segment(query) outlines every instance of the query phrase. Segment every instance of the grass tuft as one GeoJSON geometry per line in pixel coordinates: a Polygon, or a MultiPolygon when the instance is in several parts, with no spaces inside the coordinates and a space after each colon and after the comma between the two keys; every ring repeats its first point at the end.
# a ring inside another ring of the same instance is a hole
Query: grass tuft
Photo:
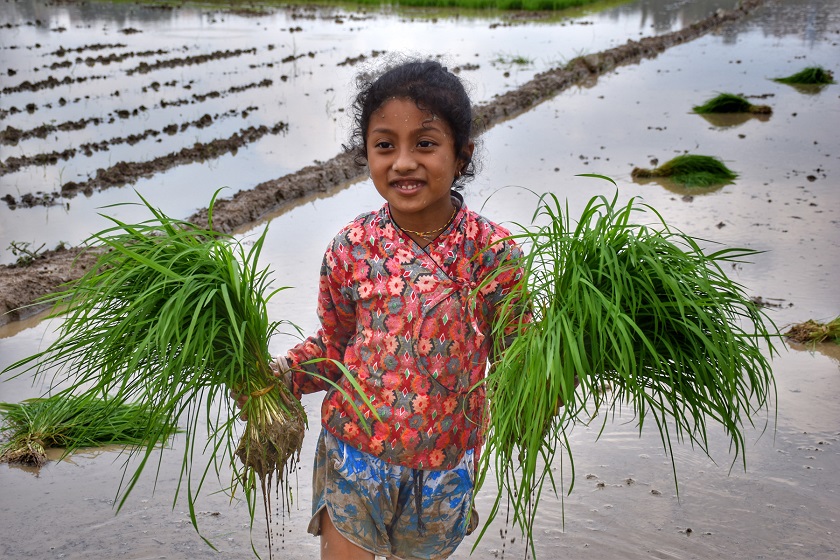
{"type": "Polygon", "coordinates": [[[603,197],[592,198],[575,226],[555,195],[543,195],[534,222],[546,223],[511,236],[523,245],[523,281],[500,306],[494,339],[500,340],[517,324],[518,336],[495,349],[498,357],[487,378],[490,425],[479,469],[479,485],[494,471],[499,491],[489,518],[493,519],[502,503],[510,504],[513,520],[529,538],[545,482],[557,491],[552,462],[564,449],[573,469],[570,490],[574,485],[574,463],[566,429],[577,422],[590,423],[600,416],[604,424],[623,408],[631,409],[640,430],[653,423],[673,461],[672,445],[687,440],[709,455],[709,428],[718,423],[730,438],[736,461],[745,449],[744,425],[753,425],[753,416],[769,407],[776,388],[764,347],[774,354],[775,327],[763,312],[745,293],[743,287],[726,276],[724,269],[756,253],[747,249],[725,248],[706,253],[695,239],[668,226],[655,210],[632,200],[624,206],[603,197]],[[534,319],[522,320],[523,300],[527,301],[534,319]],[[642,224],[639,219],[652,220],[652,225],[642,224]]]}
{"type": "Polygon", "coordinates": [[[823,68],[818,66],[809,67],[787,77],[776,78],[772,79],[777,82],[792,85],[826,85],[835,83],[832,72],[823,68]]]}
{"type": "Polygon", "coordinates": [[[766,105],[754,105],[745,98],[738,95],[726,93],[722,93],[702,104],[693,107],[693,111],[699,114],[722,113],[739,113],[768,114],[772,113],[772,109],[766,105]]]}
{"type": "Polygon", "coordinates": [[[676,157],[653,169],[634,168],[630,175],[635,179],[669,178],[676,183],[688,187],[707,187],[729,183],[739,175],[732,171],[718,158],[712,156],[685,154],[676,157]]]}
{"type": "Polygon", "coordinates": [[[143,407],[135,404],[113,403],[106,399],[91,396],[79,397],[61,393],[47,397],[31,399],[18,403],[0,403],[0,414],[4,418],[0,431],[5,433],[8,440],[0,445],[0,462],[18,463],[39,467],[48,461],[46,450],[52,448],[62,448],[66,456],[81,448],[109,445],[135,446],[165,442],[176,430],[174,425],[162,424],[143,407]],[[159,438],[153,442],[146,442],[146,433],[151,430],[159,438]]]}

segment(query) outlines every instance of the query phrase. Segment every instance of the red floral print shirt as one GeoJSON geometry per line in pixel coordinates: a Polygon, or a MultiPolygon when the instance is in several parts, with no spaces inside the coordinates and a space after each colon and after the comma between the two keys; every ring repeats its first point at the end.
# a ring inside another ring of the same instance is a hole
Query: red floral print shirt
{"type": "Polygon", "coordinates": [[[318,303],[320,330],[287,353],[296,395],[327,390],[322,409],[322,425],[337,437],[366,452],[394,464],[423,469],[452,469],[467,450],[481,446],[485,419],[485,393],[483,385],[475,386],[484,377],[492,342],[488,337],[494,305],[521,278],[521,272],[513,269],[500,273],[476,296],[470,296],[484,278],[494,273],[502,262],[518,258],[521,253],[504,228],[461,206],[449,228],[423,249],[393,223],[386,203],[379,211],[361,215],[337,234],[325,253],[321,270],[318,303]],[[376,419],[334,361],[342,362],[352,374],[380,416],[376,419]],[[355,401],[351,404],[336,387],[308,373],[314,373],[338,384],[355,401]],[[364,430],[354,405],[368,422],[370,433],[364,430]]]}

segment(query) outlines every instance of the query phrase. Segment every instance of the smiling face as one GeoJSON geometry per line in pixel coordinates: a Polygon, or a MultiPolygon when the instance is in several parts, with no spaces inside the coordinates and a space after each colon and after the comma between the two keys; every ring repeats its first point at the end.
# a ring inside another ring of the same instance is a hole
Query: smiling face
{"type": "MultiPolygon", "coordinates": [[[[391,215],[402,228],[420,231],[428,231],[445,225],[453,213],[450,190],[456,175],[464,167],[464,162],[457,157],[452,133],[448,123],[419,108],[413,100],[404,98],[394,98],[385,102],[370,118],[366,139],[367,159],[371,177],[377,190],[389,204],[391,215]]],[[[470,156],[474,146],[470,144],[466,151],[470,156]]]]}

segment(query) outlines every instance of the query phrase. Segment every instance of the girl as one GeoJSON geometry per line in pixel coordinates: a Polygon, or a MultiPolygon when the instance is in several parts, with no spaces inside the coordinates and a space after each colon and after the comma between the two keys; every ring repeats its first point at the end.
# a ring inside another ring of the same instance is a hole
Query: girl
{"type": "Polygon", "coordinates": [[[361,215],[339,231],[326,251],[320,273],[318,311],[321,327],[316,334],[276,359],[276,368],[297,395],[323,390],[322,427],[315,458],[312,517],[308,531],[321,537],[321,559],[371,559],[376,555],[402,559],[448,558],[477,520],[472,505],[475,463],[486,419],[482,381],[493,344],[489,336],[495,302],[520,279],[515,271],[498,274],[499,264],[519,257],[519,249],[506,238],[509,231],[467,209],[458,190],[474,175],[471,101],[459,79],[435,61],[410,61],[391,68],[372,81],[364,82],[354,104],[355,126],[350,146],[360,163],[367,164],[373,183],[386,202],[379,210],[361,215]],[[339,390],[310,372],[331,380],[352,395],[357,393],[332,360],[345,364],[372,403],[376,415],[358,398],[354,404],[363,412],[367,427],[339,390]],[[475,288],[484,278],[495,273],[495,279],[476,295],[475,288]]]}

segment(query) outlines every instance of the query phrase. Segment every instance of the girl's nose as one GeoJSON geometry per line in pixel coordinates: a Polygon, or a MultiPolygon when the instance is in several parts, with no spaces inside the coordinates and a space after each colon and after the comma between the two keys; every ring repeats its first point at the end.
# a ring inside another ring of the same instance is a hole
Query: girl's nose
{"type": "Polygon", "coordinates": [[[392,167],[393,170],[400,173],[410,172],[417,168],[417,162],[415,158],[414,150],[411,148],[407,148],[403,149],[399,149],[393,162],[392,167]]]}

